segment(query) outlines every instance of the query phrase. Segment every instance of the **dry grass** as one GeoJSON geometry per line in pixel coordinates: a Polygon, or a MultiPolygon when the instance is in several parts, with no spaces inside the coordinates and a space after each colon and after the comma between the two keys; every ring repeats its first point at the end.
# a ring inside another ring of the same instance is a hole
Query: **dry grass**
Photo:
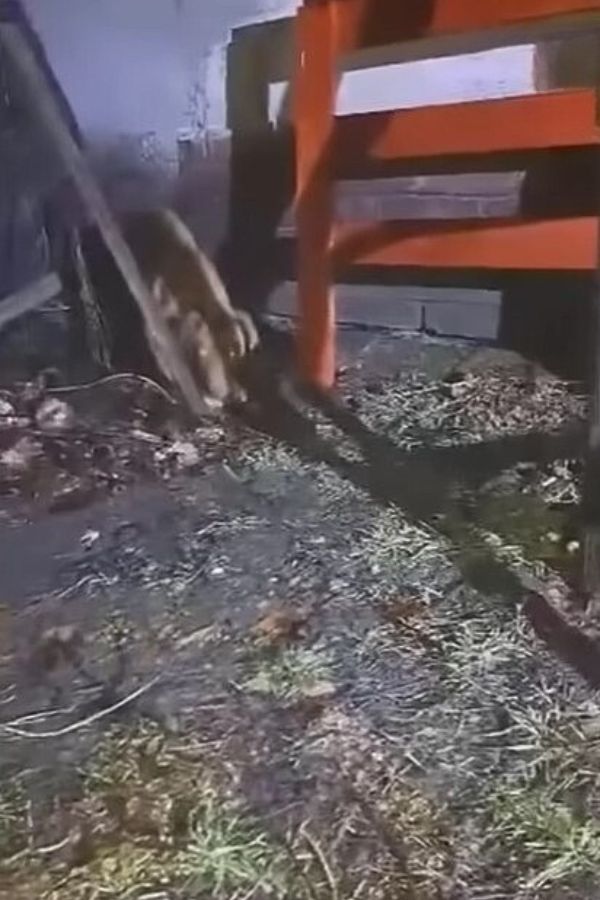
{"type": "MultiPolygon", "coordinates": [[[[27,878],[33,895],[55,900],[99,900],[110,897],[127,900],[162,891],[183,891],[185,896],[209,896],[215,900],[254,895],[260,888],[265,896],[284,899],[290,889],[300,899],[303,888],[293,886],[298,877],[281,845],[274,842],[248,812],[193,744],[178,746],[154,727],[144,726],[134,730],[117,728],[105,737],[84,776],[84,796],[71,811],[79,823],[85,823],[86,857],[76,864],[66,862],[70,851],[83,849],[71,845],[74,840],[81,843],[81,835],[58,842],[57,849],[67,853],[67,857],[32,850],[25,859],[22,855],[6,869],[7,884],[24,880],[20,865],[27,861],[27,878]]],[[[12,818],[8,821],[12,831],[16,827],[12,818]]]]}
{"type": "MultiPolygon", "coordinates": [[[[188,554],[184,567],[156,565],[152,582],[172,597],[175,584],[194,585],[187,614],[193,642],[172,634],[173,657],[183,648],[191,680],[182,692],[192,725],[184,738],[167,737],[155,726],[120,727],[106,734],[83,776],[83,795],[71,812],[92,827],[90,857],[77,867],[31,848],[24,802],[7,794],[0,801],[0,853],[25,852],[6,873],[14,890],[29,877],[30,895],[61,900],[155,897],[201,900],[306,900],[543,900],[545,895],[591,897],[580,885],[600,873],[600,709],[597,698],[549,656],[503,593],[469,588],[460,573],[463,552],[499,560],[515,573],[543,580],[554,576],[551,562],[538,558],[549,523],[538,499],[577,497],[569,464],[530,474],[531,502],[520,503],[520,479],[475,498],[474,529],[458,528],[456,543],[393,508],[384,509],[326,465],[314,465],[286,446],[260,439],[236,450],[231,462],[237,480],[277,493],[277,521],[285,520],[285,539],[272,548],[262,499],[251,513],[252,491],[246,491],[234,515],[230,506],[185,538],[188,554]],[[309,623],[290,648],[261,648],[248,639],[248,626],[267,598],[311,607],[309,623]],[[233,546],[235,563],[217,583],[203,580],[201,565],[217,564],[237,521],[268,543],[257,572],[256,558],[243,556],[243,540],[233,546]],[[219,623],[243,610],[245,624],[214,627],[203,619],[205,590],[219,623]],[[220,696],[215,711],[202,709],[202,697],[220,696]],[[294,507],[293,493],[310,499],[294,507]]],[[[468,443],[543,427],[553,429],[582,405],[554,382],[533,390],[514,380],[472,377],[456,388],[413,376],[355,392],[362,418],[402,448],[468,443]]],[[[339,431],[313,416],[320,437],[339,444],[339,431]]],[[[345,441],[340,454],[351,462],[361,458],[345,441]]]]}

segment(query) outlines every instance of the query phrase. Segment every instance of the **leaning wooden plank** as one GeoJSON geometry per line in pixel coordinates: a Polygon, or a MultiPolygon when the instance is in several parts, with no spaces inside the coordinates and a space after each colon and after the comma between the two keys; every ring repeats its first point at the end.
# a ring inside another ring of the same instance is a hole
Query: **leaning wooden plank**
{"type": "Polygon", "coordinates": [[[36,59],[19,27],[9,23],[0,23],[0,43],[21,79],[33,111],[38,116],[45,128],[68,173],[75,183],[88,213],[98,228],[142,314],[147,329],[155,346],[160,367],[175,383],[192,412],[197,415],[205,414],[208,409],[172,336],[140,273],[134,258],[94,178],[84,157],[69,131],[36,59]]]}
{"type": "Polygon", "coordinates": [[[27,313],[42,306],[60,293],[63,288],[60,279],[55,273],[51,273],[30,284],[24,288],[0,300],[0,329],[27,313]]]}
{"type": "MultiPolygon", "coordinates": [[[[502,30],[511,28],[521,32],[524,41],[531,38],[531,26],[543,27],[547,22],[574,22],[584,27],[598,26],[599,0],[490,0],[478,3],[468,0],[403,0],[327,0],[336,24],[335,43],[337,53],[389,44],[465,34],[475,37],[478,32],[497,32],[498,44],[502,45],[502,30]]],[[[307,8],[323,5],[323,0],[304,0],[307,8]]]]}

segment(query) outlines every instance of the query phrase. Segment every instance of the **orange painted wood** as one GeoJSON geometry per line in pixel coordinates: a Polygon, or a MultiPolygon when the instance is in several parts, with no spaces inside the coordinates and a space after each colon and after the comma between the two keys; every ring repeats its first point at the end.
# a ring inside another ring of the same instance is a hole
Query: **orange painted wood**
{"type": "MultiPolygon", "coordinates": [[[[600,11],[600,0],[328,0],[334,9],[336,53],[423,38],[497,29],[509,26],[528,25],[555,17],[576,16],[600,11]]],[[[307,7],[320,7],[326,0],[307,0],[307,7]]]]}
{"type": "Polygon", "coordinates": [[[497,220],[490,219],[405,222],[351,223],[337,226],[333,255],[337,265],[397,266],[453,269],[457,268],[530,271],[534,270],[593,271],[597,268],[598,220],[595,216],[582,218],[535,221],[497,220]]]}
{"type": "Polygon", "coordinates": [[[301,375],[311,383],[323,388],[332,387],[335,377],[335,315],[331,265],[333,211],[332,174],[330,170],[330,150],[333,128],[335,77],[332,62],[332,34],[331,7],[327,4],[303,9],[296,18],[296,46],[297,52],[294,100],[294,114],[296,141],[296,187],[295,208],[297,227],[297,262],[300,315],[298,338],[298,356],[301,375]]]}
{"type": "Polygon", "coordinates": [[[333,164],[336,172],[350,171],[356,175],[362,166],[398,160],[421,159],[446,156],[595,145],[600,141],[600,129],[596,122],[596,98],[594,90],[568,90],[536,95],[337,117],[333,150],[333,164]]]}

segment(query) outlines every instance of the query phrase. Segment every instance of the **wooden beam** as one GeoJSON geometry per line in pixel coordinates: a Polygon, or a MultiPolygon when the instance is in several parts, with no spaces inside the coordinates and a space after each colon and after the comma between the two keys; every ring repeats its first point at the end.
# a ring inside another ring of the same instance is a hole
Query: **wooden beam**
{"type": "Polygon", "coordinates": [[[297,46],[294,115],[296,142],[296,185],[295,208],[297,227],[297,261],[300,320],[298,335],[298,356],[301,375],[310,383],[319,387],[331,387],[335,377],[335,315],[330,253],[333,219],[333,200],[329,150],[333,129],[335,78],[333,67],[331,42],[332,24],[328,4],[302,9],[297,18],[297,46]]]}
{"type": "MultiPolygon", "coordinates": [[[[401,43],[389,43],[346,53],[343,60],[343,71],[357,70],[426,58],[430,59],[457,54],[480,52],[499,46],[511,46],[551,40],[566,40],[583,31],[589,31],[597,21],[595,13],[565,15],[542,20],[535,20],[474,33],[461,33],[435,36],[401,43]]],[[[290,81],[293,76],[294,16],[249,26],[244,26],[231,32],[233,41],[245,39],[246,34],[259,37],[268,49],[267,76],[270,83],[290,81]]]]}
{"type": "Polygon", "coordinates": [[[336,264],[342,267],[352,265],[416,267],[446,269],[478,269],[536,271],[553,270],[594,272],[596,265],[598,234],[598,221],[596,217],[529,221],[487,219],[398,222],[392,221],[369,224],[344,224],[336,227],[334,258],[336,264]]]}
{"type": "Polygon", "coordinates": [[[32,110],[44,127],[51,143],[77,188],[88,213],[98,228],[114,260],[142,314],[147,329],[157,349],[158,361],[165,374],[171,377],[192,412],[197,415],[207,414],[208,409],[181,354],[164,320],[139,271],[138,267],[117,223],[102,194],[80,149],[67,128],[59,108],[36,59],[18,26],[0,22],[0,44],[21,80],[32,110]]]}
{"type": "MultiPolygon", "coordinates": [[[[400,3],[395,0],[328,0],[335,20],[335,52],[340,53],[382,45],[455,35],[522,27],[528,31],[532,25],[542,24],[547,20],[568,17],[580,19],[581,25],[597,24],[600,7],[600,0],[489,0],[479,3],[468,0],[404,0],[400,3]]],[[[324,0],[306,0],[305,8],[319,7],[324,0]]]]}
{"type": "Polygon", "coordinates": [[[62,289],[62,282],[56,273],[50,273],[30,284],[24,288],[5,297],[0,300],[0,329],[27,313],[44,305],[58,295],[62,289]]]}
{"type": "Polygon", "coordinates": [[[599,145],[600,129],[596,122],[596,91],[582,89],[516,97],[337,117],[333,147],[333,167],[338,177],[361,177],[361,173],[390,162],[413,160],[424,161],[444,157],[599,145]]]}

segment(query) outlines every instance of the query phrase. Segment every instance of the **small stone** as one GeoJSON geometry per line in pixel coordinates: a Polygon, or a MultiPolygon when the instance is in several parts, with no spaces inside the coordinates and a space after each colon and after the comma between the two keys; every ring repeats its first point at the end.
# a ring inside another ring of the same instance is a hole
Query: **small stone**
{"type": "Polygon", "coordinates": [[[0,468],[4,468],[10,475],[18,475],[26,473],[34,462],[41,455],[42,448],[39,442],[25,435],[17,441],[12,447],[0,454],[0,468]]]}
{"type": "Polygon", "coordinates": [[[157,445],[161,443],[161,438],[140,428],[132,429],[131,435],[133,438],[142,442],[153,445],[157,445]]]}
{"type": "Polygon", "coordinates": [[[72,407],[57,398],[49,397],[42,401],[36,412],[35,417],[36,424],[42,431],[51,432],[61,432],[69,429],[73,427],[75,423],[75,416],[72,407]]]}
{"type": "Polygon", "coordinates": [[[182,468],[191,468],[199,464],[200,460],[200,455],[196,446],[190,442],[184,441],[176,441],[171,445],[170,454],[175,457],[177,464],[182,468]]]}
{"type": "Polygon", "coordinates": [[[213,624],[199,629],[180,638],[176,644],[176,649],[185,649],[191,646],[200,648],[218,638],[219,630],[218,626],[213,624]]]}
{"type": "Polygon", "coordinates": [[[11,403],[4,399],[0,397],[0,418],[7,418],[11,417],[15,415],[15,410],[11,403]]]}
{"type": "Polygon", "coordinates": [[[95,530],[89,530],[81,536],[80,541],[81,545],[87,550],[91,548],[97,541],[100,537],[100,532],[95,530]]]}
{"type": "Polygon", "coordinates": [[[324,699],[333,697],[336,694],[337,688],[335,684],[329,681],[318,681],[304,689],[303,689],[302,693],[304,697],[312,699],[324,699]]]}

